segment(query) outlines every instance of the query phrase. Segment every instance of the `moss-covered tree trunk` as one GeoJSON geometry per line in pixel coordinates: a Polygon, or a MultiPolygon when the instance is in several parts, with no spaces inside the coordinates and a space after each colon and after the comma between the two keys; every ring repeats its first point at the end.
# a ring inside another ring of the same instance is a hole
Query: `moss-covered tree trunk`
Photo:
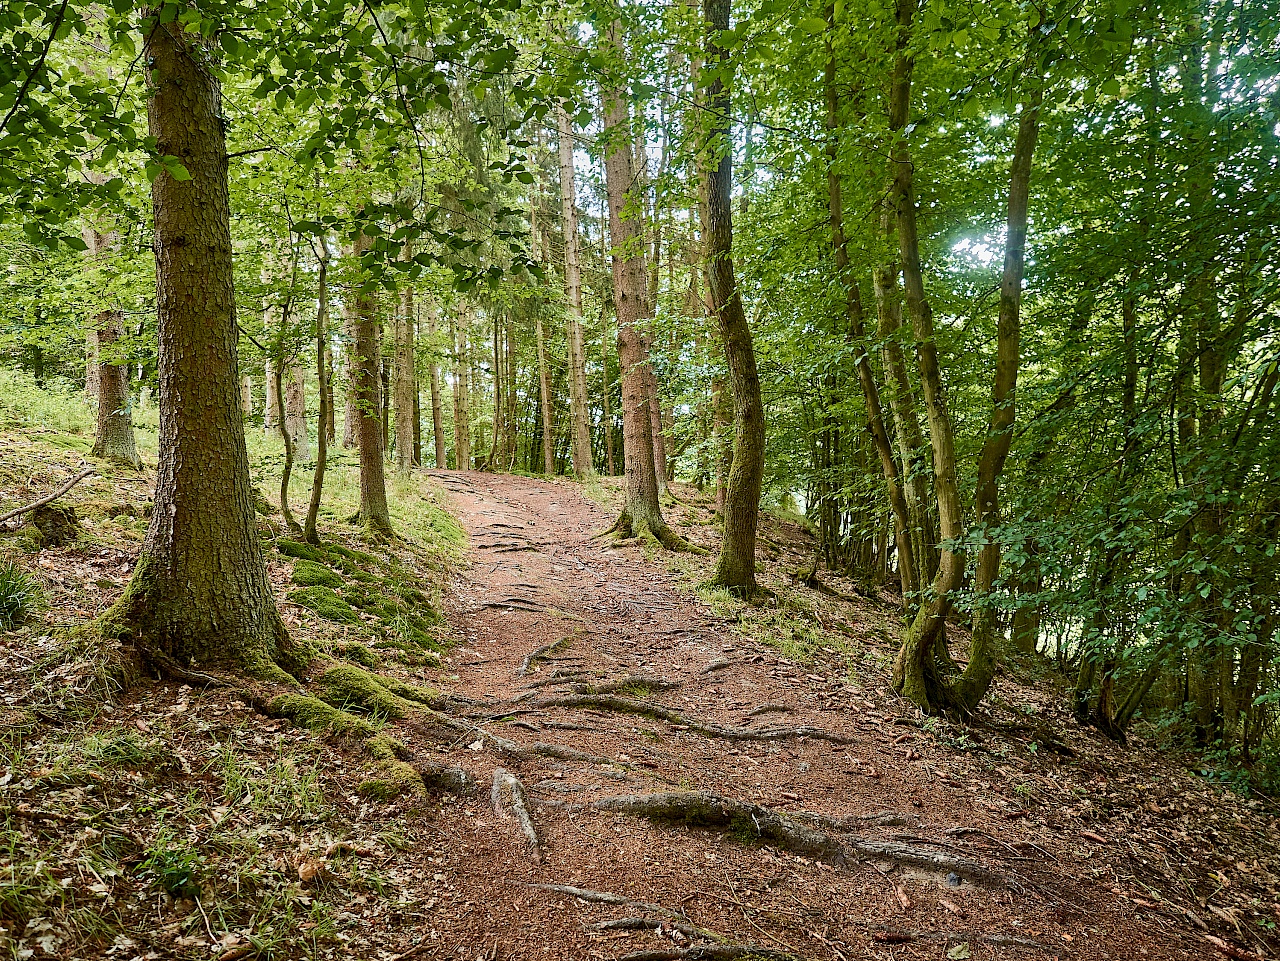
{"type": "Polygon", "coordinates": [[[717,71],[705,92],[708,155],[703,165],[705,196],[703,230],[711,303],[724,344],[734,404],[735,434],[732,463],[726,483],[721,546],[712,582],[744,597],[755,593],[755,546],[763,476],[765,431],[764,414],[752,337],[744,312],[732,262],[732,191],[731,96],[723,74],[727,53],[717,38],[729,28],[730,0],[702,0],[708,64],[717,71]]]}
{"type": "Polygon", "coordinates": [[[157,269],[158,377],[160,388],[159,464],[153,513],[143,549],[126,592],[109,613],[104,628],[117,631],[151,665],[224,665],[262,676],[285,677],[280,668],[297,673],[304,665],[299,647],[292,644],[275,607],[256,529],[240,400],[225,142],[219,84],[198,38],[175,23],[163,24],[145,21],[143,58],[149,65],[148,123],[160,154],[176,157],[191,177],[182,181],[163,171],[153,181],[154,245],[157,269]]]}

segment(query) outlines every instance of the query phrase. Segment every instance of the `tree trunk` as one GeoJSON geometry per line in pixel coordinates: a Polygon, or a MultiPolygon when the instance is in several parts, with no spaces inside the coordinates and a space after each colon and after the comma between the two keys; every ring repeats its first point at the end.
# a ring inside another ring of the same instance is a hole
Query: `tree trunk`
{"type": "Polygon", "coordinates": [[[561,195],[562,225],[565,242],[565,283],[568,306],[566,328],[570,398],[571,450],[575,476],[581,479],[594,473],[592,458],[583,327],[582,287],[572,129],[568,114],[561,102],[556,108],[558,139],[559,178],[561,195]]]}
{"type": "Polygon", "coordinates": [[[96,331],[95,337],[98,355],[98,413],[95,442],[91,453],[108,461],[136,468],[141,466],[134,435],[126,365],[112,363],[111,349],[123,330],[123,316],[120,311],[108,310],[99,313],[95,321],[96,331]]]}
{"type": "Polygon", "coordinates": [[[317,522],[327,464],[328,445],[331,438],[327,425],[332,417],[332,372],[327,348],[328,340],[329,310],[328,267],[331,257],[326,238],[321,236],[317,277],[318,297],[315,333],[319,405],[316,461],[308,510],[304,523],[304,539],[310,544],[320,544],[317,528],[317,522]]]}
{"type": "Polygon", "coordinates": [[[393,379],[395,400],[395,464],[397,473],[402,477],[408,477],[413,467],[415,408],[415,400],[417,392],[414,335],[414,289],[406,283],[401,293],[400,310],[396,311],[393,379]]]}
{"type": "MultiPolygon", "coordinates": [[[[836,62],[830,37],[827,42],[828,57],[825,72],[828,142],[827,146],[829,213],[837,274],[845,288],[846,313],[851,334],[856,342],[855,364],[867,412],[868,428],[879,458],[894,522],[894,529],[898,558],[898,570],[905,608],[909,597],[919,589],[910,515],[886,428],[877,385],[870,361],[861,298],[856,279],[851,275],[846,239],[843,226],[843,198],[838,162],[839,99],[836,83],[836,62]]],[[[834,32],[834,7],[827,7],[829,31],[834,32]]]]}
{"type": "Polygon", "coordinates": [[[432,345],[432,362],[430,366],[430,388],[435,464],[436,469],[445,469],[447,465],[446,442],[444,428],[439,365],[435,360],[438,317],[434,299],[428,299],[426,307],[428,322],[428,336],[432,345]]]}
{"type": "Polygon", "coordinates": [[[551,397],[551,389],[545,352],[544,337],[541,312],[539,309],[535,316],[535,334],[540,393],[540,400],[542,407],[542,446],[544,474],[555,475],[553,411],[551,397]]]}
{"type": "MultiPolygon", "coordinates": [[[[608,86],[602,90],[605,131],[605,166],[611,248],[611,267],[615,308],[618,320],[617,345],[622,382],[626,500],[615,529],[623,536],[652,534],[666,545],[676,546],[683,543],[667,526],[662,516],[654,460],[654,443],[651,413],[646,381],[647,351],[639,325],[645,313],[645,275],[639,249],[641,234],[636,218],[639,198],[635,197],[629,110],[620,90],[608,86]]],[[[614,49],[619,48],[619,25],[611,22],[607,40],[614,49]]]]}
{"type": "MultiPolygon", "coordinates": [[[[731,93],[722,75],[717,74],[705,92],[708,154],[704,161],[705,197],[703,230],[711,299],[724,344],[735,408],[735,436],[733,460],[727,483],[723,515],[724,525],[720,551],[712,582],[746,598],[755,592],[755,545],[763,477],[765,427],[759,380],[751,335],[735,279],[732,258],[732,192],[731,93]]],[[[731,0],[702,0],[708,63],[723,71],[728,53],[717,41],[721,31],[729,30],[731,0]]]]}
{"type": "Polygon", "coordinates": [[[275,608],[256,526],[241,410],[226,155],[218,80],[206,64],[207,51],[193,48],[203,41],[176,22],[162,25],[148,19],[143,52],[151,94],[147,99],[148,125],[161,153],[179,158],[191,178],[182,182],[163,171],[153,180],[154,246],[157,267],[158,375],[160,386],[159,462],[152,516],[142,551],[126,591],[103,620],[104,633],[122,631],[146,663],[163,670],[169,664],[225,665],[282,681],[305,668],[305,652],[292,643],[275,608]]]}
{"type": "Polygon", "coordinates": [[[295,363],[290,363],[287,389],[285,399],[285,424],[291,440],[295,458],[299,460],[309,460],[311,455],[307,424],[307,418],[305,388],[305,368],[295,363]]]}
{"type": "Polygon", "coordinates": [[[602,410],[607,474],[611,476],[616,476],[614,438],[614,426],[609,375],[609,352],[608,348],[609,334],[607,317],[602,317],[602,351],[601,355],[602,371],[602,410]]]}
{"type": "MultiPolygon", "coordinates": [[[[358,379],[356,342],[359,323],[358,310],[358,298],[353,292],[344,299],[344,332],[343,359],[346,387],[344,409],[344,424],[342,440],[342,448],[349,449],[357,446],[360,419],[358,405],[356,385],[358,379]]],[[[353,246],[351,255],[354,260],[355,255],[353,246]]],[[[371,301],[369,309],[373,309],[371,301]]]]}
{"type": "MultiPolygon", "coordinates": [[[[352,292],[354,329],[351,359],[353,378],[351,388],[357,415],[357,441],[359,453],[361,496],[359,518],[362,524],[375,534],[389,536],[392,532],[385,487],[383,434],[378,323],[375,300],[370,293],[358,289],[352,292]]],[[[370,247],[373,239],[362,233],[352,243],[352,260],[357,261],[370,247]]]]}
{"type": "Polygon", "coordinates": [[[251,375],[245,373],[241,378],[241,401],[243,413],[246,418],[252,417],[254,412],[254,404],[253,381],[251,375]]]}
{"type": "Polygon", "coordinates": [[[468,387],[469,362],[465,327],[456,329],[451,319],[450,324],[451,337],[454,341],[453,352],[454,375],[453,380],[455,468],[462,471],[471,470],[470,421],[468,387]]]}

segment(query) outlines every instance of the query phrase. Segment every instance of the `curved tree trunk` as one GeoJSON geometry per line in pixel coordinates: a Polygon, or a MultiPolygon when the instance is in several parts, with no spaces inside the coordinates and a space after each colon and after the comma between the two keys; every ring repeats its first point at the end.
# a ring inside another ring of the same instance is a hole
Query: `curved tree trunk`
{"type": "Polygon", "coordinates": [[[221,664],[281,680],[305,667],[305,653],[291,642],[274,604],[256,529],[240,400],[226,157],[218,81],[193,45],[202,42],[177,23],[162,25],[148,21],[143,53],[152,87],[147,107],[150,131],[161,153],[177,157],[191,177],[183,182],[162,171],[153,181],[154,245],[157,266],[158,374],[160,389],[159,463],[153,512],[142,552],[125,593],[106,616],[104,632],[120,629],[144,660],[162,669],[169,663],[221,664]]]}
{"type": "MultiPolygon", "coordinates": [[[[732,194],[731,94],[721,74],[716,76],[706,91],[708,157],[704,163],[705,195],[703,232],[711,301],[724,343],[735,410],[735,436],[733,458],[727,482],[723,516],[724,524],[719,556],[712,582],[744,597],[755,593],[755,545],[763,476],[765,430],[763,406],[752,338],[736,283],[732,259],[732,194]]],[[[708,63],[723,71],[727,53],[718,43],[719,32],[729,29],[731,0],[703,0],[708,63]]]]}

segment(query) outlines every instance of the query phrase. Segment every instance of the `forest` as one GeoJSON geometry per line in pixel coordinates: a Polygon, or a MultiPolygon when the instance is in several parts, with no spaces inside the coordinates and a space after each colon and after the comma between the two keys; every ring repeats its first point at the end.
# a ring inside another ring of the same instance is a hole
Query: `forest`
{"type": "Polygon", "coordinates": [[[0,25],[0,948],[15,957],[724,958],[1274,956],[1280,919],[1280,637],[1280,342],[1280,11],[1271,0],[993,0],[704,0],[675,3],[513,0],[3,0],[0,25]],[[715,862],[728,887],[696,911],[696,873],[715,862]],[[764,876],[780,858],[801,864],[788,902],[764,876]],[[636,916],[578,923],[573,907],[609,905],[636,916]]]}

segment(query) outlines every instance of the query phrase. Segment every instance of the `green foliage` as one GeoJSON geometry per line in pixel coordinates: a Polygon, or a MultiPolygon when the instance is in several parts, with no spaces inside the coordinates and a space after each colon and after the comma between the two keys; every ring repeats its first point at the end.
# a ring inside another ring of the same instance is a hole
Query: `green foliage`
{"type": "Polygon", "coordinates": [[[40,603],[42,595],[39,585],[33,576],[25,571],[12,561],[0,562],[0,630],[8,630],[26,620],[40,603]]]}
{"type": "Polygon", "coordinates": [[[290,593],[290,600],[312,611],[324,619],[343,624],[359,624],[359,617],[355,610],[341,597],[330,588],[321,586],[311,586],[290,593]]]}
{"type": "Polygon", "coordinates": [[[153,884],[174,898],[194,898],[199,896],[204,862],[198,850],[191,841],[178,837],[162,826],[156,838],[144,853],[144,857],[138,866],[139,875],[150,878],[153,884]]]}

